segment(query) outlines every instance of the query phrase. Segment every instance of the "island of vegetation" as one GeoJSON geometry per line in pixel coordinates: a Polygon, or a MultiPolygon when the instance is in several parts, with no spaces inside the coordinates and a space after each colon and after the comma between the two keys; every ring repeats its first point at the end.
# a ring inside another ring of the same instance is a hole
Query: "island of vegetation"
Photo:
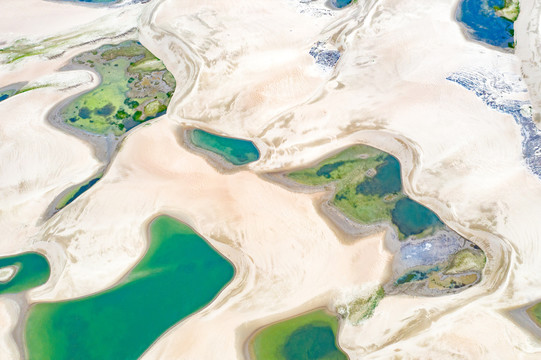
{"type": "Polygon", "coordinates": [[[108,134],[121,135],[139,124],[159,116],[165,112],[175,88],[176,83],[174,77],[165,67],[162,61],[157,58],[137,41],[132,40],[113,45],[105,45],[95,50],[82,53],[72,60],[72,64],[92,68],[100,75],[101,81],[98,87],[77,97],[60,110],[62,121],[81,130],[97,134],[108,134]]]}
{"type": "Polygon", "coordinates": [[[393,263],[394,281],[384,287],[384,291],[380,291],[368,298],[338,309],[341,314],[352,312],[353,322],[367,317],[384,294],[406,292],[416,295],[442,295],[465,289],[480,281],[486,258],[482,250],[472,242],[462,237],[445,225],[434,212],[408,197],[402,190],[400,163],[396,158],[380,150],[364,145],[355,145],[323,161],[312,167],[291,172],[286,175],[289,179],[304,185],[328,188],[332,190],[329,205],[367,229],[389,225],[400,241],[400,250],[393,263]]]}

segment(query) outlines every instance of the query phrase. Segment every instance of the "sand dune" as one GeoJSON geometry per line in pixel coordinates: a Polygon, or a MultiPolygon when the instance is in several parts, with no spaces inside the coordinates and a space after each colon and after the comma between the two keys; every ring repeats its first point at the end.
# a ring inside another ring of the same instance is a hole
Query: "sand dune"
{"type": "MultiPolygon", "coordinates": [[[[101,166],[89,144],[52,127],[45,119],[49,110],[64,99],[95,84],[96,79],[88,72],[78,71],[69,84],[84,84],[71,89],[59,86],[30,91],[0,103],[3,116],[0,126],[2,171],[0,175],[2,255],[36,248],[49,256],[52,268],[51,281],[27,294],[31,302],[67,299],[87,295],[110,287],[134,265],[147,248],[147,224],[157,214],[166,212],[191,226],[234,263],[238,273],[233,281],[207,308],[173,327],[148,350],[144,359],[242,359],[245,340],[257,327],[320,306],[332,306],[345,291],[374,287],[388,279],[392,257],[382,232],[347,244],[346,236],[330,227],[317,208],[323,193],[297,193],[268,181],[262,174],[309,164],[332,152],[358,142],[374,146],[395,155],[402,163],[404,189],[409,196],[433,209],[448,225],[483,248],[489,258],[482,283],[459,294],[437,298],[421,298],[402,295],[384,298],[372,318],[355,327],[345,323],[340,332],[340,344],[351,358],[526,359],[540,357],[541,343],[505,315],[507,310],[541,298],[538,254],[541,183],[527,168],[522,157],[520,129],[511,116],[490,109],[474,93],[446,79],[450,74],[466,71],[520,74],[522,62],[512,54],[502,53],[467,40],[453,17],[457,1],[435,0],[421,5],[414,1],[370,1],[316,17],[294,1],[188,1],[157,0],[125,10],[98,10],[44,1],[44,10],[63,9],[69,17],[88,24],[88,37],[117,36],[137,24],[141,41],[174,72],[178,85],[167,115],[135,129],[126,138],[101,181],[50,220],[42,223],[42,215],[52,200],[64,189],[87,178],[101,166]],[[202,157],[186,150],[181,143],[182,126],[202,125],[217,132],[254,140],[263,156],[244,171],[222,174],[202,157]],[[316,41],[327,41],[343,53],[335,69],[326,71],[315,65],[308,52],[316,41]],[[125,24],[115,20],[121,13],[128,19],[125,24]]],[[[72,48],[57,59],[35,57],[1,68],[0,85],[53,75],[72,55],[91,47],[72,48]]],[[[12,22],[5,27],[22,29],[7,40],[24,37],[37,39],[44,30],[42,24],[20,26],[12,22]]],[[[3,300],[1,317],[11,324],[17,315],[14,306],[3,300]]],[[[0,350],[18,358],[7,332],[1,333],[0,350]]],[[[72,20],[48,30],[52,34],[73,28],[72,20]]],[[[522,100],[528,99],[528,93],[516,95],[522,100]]]]}

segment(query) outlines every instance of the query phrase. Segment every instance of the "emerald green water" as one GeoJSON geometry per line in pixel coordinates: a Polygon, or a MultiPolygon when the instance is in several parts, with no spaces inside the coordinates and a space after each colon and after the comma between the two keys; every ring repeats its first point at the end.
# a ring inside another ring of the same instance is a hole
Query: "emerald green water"
{"type": "Polygon", "coordinates": [[[336,340],[338,322],[335,316],[333,316],[322,310],[318,310],[313,312],[283,321],[269,326],[258,332],[250,345],[251,354],[258,360],[338,360],[347,359],[347,356],[337,347],[336,340]]]}
{"type": "Polygon", "coordinates": [[[16,293],[18,292],[25,291],[43,284],[47,281],[50,275],[50,267],[46,258],[41,254],[33,252],[1,258],[0,259],[0,268],[11,266],[15,266],[17,270],[13,278],[6,282],[0,282],[0,294],[16,293]]]}
{"type": "Polygon", "coordinates": [[[259,149],[250,141],[239,139],[219,136],[199,129],[195,129],[190,132],[190,139],[193,144],[198,147],[212,152],[217,154],[229,162],[235,165],[243,165],[258,160],[260,156],[259,149]]]}
{"type": "Polygon", "coordinates": [[[234,267],[189,227],[169,217],[159,216],[150,226],[150,246],[145,256],[119,284],[107,291],[80,299],[53,303],[40,303],[31,308],[26,325],[25,336],[29,359],[56,359],[114,360],[137,359],[162,334],[173,325],[207,305],[234,276],[234,267]]]}
{"type": "Polygon", "coordinates": [[[408,198],[401,198],[396,204],[391,213],[392,217],[392,221],[406,237],[412,235],[420,234],[428,228],[433,227],[442,227],[443,224],[436,214],[424,206],[408,198]]]}

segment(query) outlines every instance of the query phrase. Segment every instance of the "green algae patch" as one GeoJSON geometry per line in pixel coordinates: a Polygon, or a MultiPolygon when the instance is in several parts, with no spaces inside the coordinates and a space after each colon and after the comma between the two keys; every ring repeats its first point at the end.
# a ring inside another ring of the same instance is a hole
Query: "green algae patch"
{"type": "Polygon", "coordinates": [[[407,284],[414,285],[414,283],[424,281],[429,291],[444,292],[449,290],[466,288],[480,281],[482,272],[486,263],[486,257],[483,251],[474,246],[469,246],[449,256],[448,260],[439,262],[436,266],[418,266],[411,268],[393,283],[397,286],[407,284]]]}
{"type": "Polygon", "coordinates": [[[246,164],[258,160],[260,156],[259,150],[257,148],[251,141],[240,139],[221,136],[198,129],[194,129],[189,132],[189,139],[194,146],[214,153],[230,163],[237,166],[246,164]]]}
{"type": "Polygon", "coordinates": [[[209,304],[234,276],[234,267],[189,227],[167,216],[159,216],[150,225],[150,243],[148,251],[138,264],[114,287],[106,291],[79,299],[50,303],[40,303],[30,309],[26,324],[25,337],[29,359],[71,359],[100,360],[137,359],[163,333],[178,322],[209,304]]]}
{"type": "Polygon", "coordinates": [[[332,184],[335,189],[331,204],[340,210],[348,217],[362,224],[368,225],[383,222],[391,223],[402,240],[412,236],[425,237],[444,227],[437,215],[427,208],[407,197],[402,190],[400,164],[396,158],[380,150],[364,145],[355,145],[330,158],[325,160],[313,167],[292,172],[286,175],[291,179],[302,184],[317,186],[332,184]]]}
{"type": "Polygon", "coordinates": [[[98,176],[76,187],[68,193],[55,205],[55,210],[59,210],[63,208],[68,205],[81,195],[87,190],[100,180],[103,174],[99,174],[98,176]]]}
{"type": "Polygon", "coordinates": [[[450,262],[449,266],[445,269],[444,274],[447,275],[452,275],[470,271],[478,272],[480,273],[484,267],[486,263],[486,257],[484,253],[480,251],[474,251],[469,249],[465,249],[460,251],[455,254],[450,262]]]}
{"type": "Polygon", "coordinates": [[[338,303],[336,306],[336,310],[340,317],[348,320],[351,324],[356,325],[369,318],[373,315],[376,308],[385,295],[384,289],[380,286],[372,295],[357,297],[346,303],[338,303]]]}
{"type": "Polygon", "coordinates": [[[528,308],[526,311],[531,320],[539,327],[541,327],[541,302],[538,303],[528,308]]]}
{"type": "Polygon", "coordinates": [[[0,294],[19,293],[17,292],[25,291],[43,284],[49,279],[50,273],[50,267],[46,258],[41,254],[33,252],[23,254],[0,258],[0,269],[4,269],[9,267],[13,268],[15,272],[5,281],[0,281],[0,294]]]}
{"type": "Polygon", "coordinates": [[[344,360],[348,358],[339,348],[336,341],[338,322],[337,318],[323,310],[318,310],[270,325],[257,332],[250,344],[250,351],[253,357],[258,360],[265,360],[269,359],[276,360],[344,360]]]}
{"type": "Polygon", "coordinates": [[[172,75],[165,67],[162,61],[157,58],[137,41],[130,40],[116,45],[105,45],[95,50],[86,52],[79,55],[72,60],[72,64],[92,68],[101,76],[101,82],[98,87],[79,96],[62,108],[59,114],[61,118],[65,123],[85,131],[98,134],[108,134],[121,135],[141,123],[161,115],[166,111],[176,84],[172,75]]]}
{"type": "MultiPolygon", "coordinates": [[[[352,324],[356,324],[371,316],[375,308],[384,294],[391,295],[400,292],[406,292],[413,295],[437,296],[463,290],[479,282],[487,259],[481,249],[446,226],[433,211],[408,197],[403,191],[400,164],[396,158],[380,150],[364,145],[354,145],[308,168],[293,171],[285,175],[291,180],[304,185],[323,187],[333,191],[328,202],[346,217],[362,225],[379,227],[383,224],[388,224],[396,231],[397,239],[401,241],[397,259],[393,264],[394,277],[381,291],[367,298],[364,297],[336,305],[338,313],[352,324]]],[[[339,226],[348,226],[346,222],[338,221],[339,226]]]]}
{"type": "Polygon", "coordinates": [[[506,19],[512,22],[516,21],[520,12],[520,7],[519,0],[505,0],[504,5],[502,6],[494,6],[494,10],[495,10],[497,15],[506,19]]]}

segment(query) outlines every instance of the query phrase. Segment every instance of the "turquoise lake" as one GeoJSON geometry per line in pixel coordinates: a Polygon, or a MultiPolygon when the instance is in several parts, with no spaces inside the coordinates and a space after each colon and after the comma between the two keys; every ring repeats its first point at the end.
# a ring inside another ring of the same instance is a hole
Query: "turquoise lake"
{"type": "Polygon", "coordinates": [[[199,129],[190,130],[190,140],[194,146],[213,152],[234,165],[243,165],[258,160],[260,157],[260,153],[256,146],[251,141],[240,139],[220,136],[199,129]]]}
{"type": "Polygon", "coordinates": [[[434,212],[422,205],[406,197],[399,200],[395,206],[391,213],[392,221],[406,237],[419,234],[429,228],[434,227],[438,228],[445,226],[434,212]]]}
{"type": "Polygon", "coordinates": [[[25,337],[29,359],[61,359],[110,360],[138,359],[149,346],[163,333],[178,322],[209,304],[234,276],[234,267],[202,238],[187,226],[167,216],[159,216],[150,225],[150,245],[146,254],[119,284],[106,291],[79,299],[52,303],[40,303],[30,309],[26,324],[25,337]]]}
{"type": "Polygon", "coordinates": [[[15,266],[17,270],[13,278],[6,282],[0,282],[0,294],[4,294],[15,293],[28,290],[43,284],[49,279],[50,273],[50,267],[46,258],[41,254],[33,252],[29,252],[18,255],[0,258],[0,268],[15,266]]]}

